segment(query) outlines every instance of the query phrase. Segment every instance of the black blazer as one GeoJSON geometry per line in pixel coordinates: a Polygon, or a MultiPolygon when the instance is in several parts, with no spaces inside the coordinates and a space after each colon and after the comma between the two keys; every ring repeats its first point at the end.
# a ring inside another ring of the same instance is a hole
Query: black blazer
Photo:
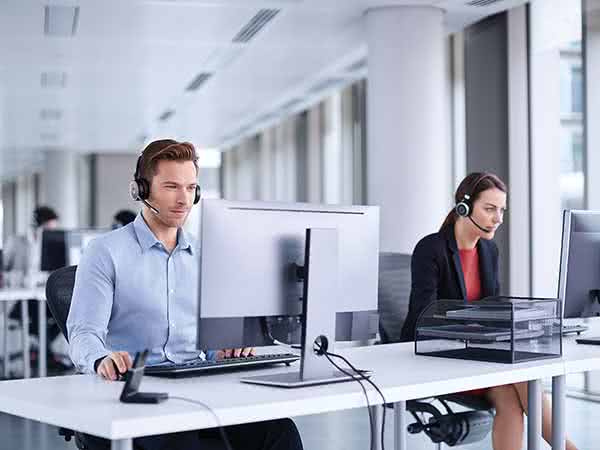
{"type": "MultiPolygon", "coordinates": [[[[411,259],[411,272],[412,278],[409,309],[408,314],[403,326],[401,336],[402,341],[414,341],[416,323],[422,312],[430,303],[439,299],[466,299],[466,290],[453,224],[443,228],[438,232],[427,236],[420,240],[416,246],[411,259]]],[[[483,297],[499,295],[498,269],[498,249],[494,241],[490,240],[479,239],[477,246],[479,258],[479,265],[483,297]]]]}

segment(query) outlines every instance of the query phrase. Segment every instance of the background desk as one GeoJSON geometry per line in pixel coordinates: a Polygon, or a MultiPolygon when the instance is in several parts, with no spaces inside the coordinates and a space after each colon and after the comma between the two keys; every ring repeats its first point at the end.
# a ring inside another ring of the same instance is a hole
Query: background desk
{"type": "Polygon", "coordinates": [[[0,302],[2,305],[4,323],[3,330],[3,351],[2,355],[3,369],[3,377],[8,379],[8,360],[9,356],[8,347],[8,302],[15,301],[21,301],[22,322],[23,322],[22,338],[23,342],[23,356],[24,378],[30,378],[31,372],[29,350],[29,317],[27,300],[32,299],[38,300],[39,350],[38,354],[39,374],[40,377],[45,377],[47,372],[47,359],[46,355],[47,343],[45,289],[43,286],[38,288],[6,288],[0,289],[0,302]]]}
{"type": "MultiPolygon", "coordinates": [[[[217,425],[211,415],[199,406],[173,399],[159,405],[127,405],[118,402],[123,383],[105,381],[96,376],[69,376],[0,382],[0,411],[54,425],[77,430],[113,440],[113,449],[132,449],[132,438],[143,436],[211,427],[217,425]]],[[[516,382],[529,381],[535,392],[532,404],[540,408],[541,390],[539,380],[546,377],[564,378],[565,363],[562,359],[547,360],[516,365],[485,363],[417,356],[413,354],[413,345],[409,343],[347,349],[342,353],[360,368],[368,368],[375,371],[374,381],[381,387],[388,401],[394,403],[395,449],[406,450],[406,430],[405,401],[435,395],[516,382]]],[[[272,419],[330,412],[366,406],[362,392],[356,383],[345,383],[290,390],[243,384],[238,380],[249,372],[225,374],[174,380],[145,377],[142,386],[142,391],[165,391],[170,394],[203,401],[214,410],[223,425],[238,424],[272,419]]],[[[529,420],[530,449],[540,449],[541,420],[529,420]]],[[[368,389],[371,404],[381,404],[381,400],[373,389],[368,389]]],[[[297,369],[297,364],[290,368],[276,368],[252,372],[265,373],[297,369]]],[[[564,414],[560,411],[555,421],[564,423],[564,414]]],[[[563,391],[554,394],[565,396],[563,391]]]]}

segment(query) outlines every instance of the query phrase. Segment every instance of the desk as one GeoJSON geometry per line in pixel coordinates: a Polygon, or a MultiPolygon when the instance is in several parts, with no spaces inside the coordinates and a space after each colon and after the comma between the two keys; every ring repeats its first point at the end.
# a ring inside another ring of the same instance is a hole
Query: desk
{"type": "MultiPolygon", "coordinates": [[[[159,405],[127,405],[118,402],[123,383],[105,381],[94,375],[74,375],[70,376],[0,382],[0,411],[57,426],[73,429],[113,440],[112,450],[132,450],[132,438],[151,435],[212,427],[217,425],[211,415],[200,407],[173,399],[159,405]]],[[[548,377],[564,381],[565,364],[562,358],[515,365],[465,361],[414,355],[414,347],[412,343],[346,349],[341,352],[360,368],[368,368],[375,371],[373,380],[380,386],[387,400],[394,403],[395,450],[406,450],[406,426],[405,407],[408,400],[509,383],[530,381],[530,404],[536,404],[535,412],[541,409],[540,379],[548,377]]],[[[233,373],[175,380],[144,377],[141,391],[165,391],[170,394],[203,401],[213,409],[224,426],[272,419],[330,412],[366,406],[362,392],[356,383],[343,383],[290,390],[243,384],[238,381],[249,372],[233,373]]],[[[541,448],[541,414],[528,421],[529,449],[536,450],[541,448]]],[[[555,409],[557,428],[564,433],[564,411],[555,409]]],[[[297,364],[290,368],[276,368],[253,371],[259,374],[298,369],[297,364]]],[[[381,404],[381,400],[373,389],[367,389],[371,404],[381,404]]],[[[552,395],[564,397],[564,389],[559,389],[552,395]]],[[[555,444],[554,449],[564,448],[555,444]]]]}
{"type": "Polygon", "coordinates": [[[30,378],[31,372],[29,354],[29,330],[28,326],[29,320],[27,300],[32,299],[38,300],[39,347],[40,347],[38,360],[40,377],[45,377],[47,368],[46,353],[47,343],[45,290],[43,286],[38,288],[6,288],[0,289],[0,303],[2,303],[2,308],[4,320],[3,335],[3,377],[8,379],[8,302],[13,301],[22,301],[22,315],[23,329],[22,331],[23,341],[24,378],[30,378]]]}

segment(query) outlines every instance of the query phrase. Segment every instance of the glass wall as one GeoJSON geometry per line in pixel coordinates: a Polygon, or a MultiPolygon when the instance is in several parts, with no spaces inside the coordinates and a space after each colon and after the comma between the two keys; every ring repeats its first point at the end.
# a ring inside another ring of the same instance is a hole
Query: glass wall
{"type": "Polygon", "coordinates": [[[244,140],[233,148],[224,149],[221,172],[223,182],[222,193],[224,198],[233,200],[304,201],[334,204],[362,204],[365,199],[364,184],[365,172],[366,132],[365,109],[366,82],[361,80],[343,88],[306,110],[285,118],[276,125],[244,140]]]}
{"type": "MultiPolygon", "coordinates": [[[[560,166],[561,209],[581,209],[585,207],[584,177],[583,102],[583,80],[582,57],[581,26],[576,23],[577,18],[573,16],[571,29],[560,44],[560,114],[561,119],[560,166]]],[[[575,11],[581,12],[580,8],[574,7],[575,11]]]]}

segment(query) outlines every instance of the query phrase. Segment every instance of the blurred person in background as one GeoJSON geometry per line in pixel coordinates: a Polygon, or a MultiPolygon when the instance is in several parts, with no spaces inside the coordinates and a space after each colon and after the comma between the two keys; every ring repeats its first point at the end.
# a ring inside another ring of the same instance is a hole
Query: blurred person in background
{"type": "MultiPolygon", "coordinates": [[[[47,206],[39,206],[33,211],[31,227],[27,234],[14,236],[8,239],[5,247],[4,258],[4,269],[7,273],[5,280],[10,278],[12,284],[16,286],[43,284],[46,278],[41,272],[42,235],[45,230],[57,229],[59,222],[59,217],[55,210],[47,206]]],[[[59,355],[55,355],[50,349],[52,343],[61,333],[49,310],[47,308],[47,336],[48,348],[46,348],[48,369],[52,371],[60,371],[72,368],[69,360],[59,355]]],[[[29,334],[39,337],[38,323],[39,313],[37,300],[28,300],[29,334]]],[[[9,314],[9,318],[20,322],[22,317],[22,302],[17,302],[9,314]]],[[[31,353],[32,359],[37,359],[37,353],[31,353]]]]}

